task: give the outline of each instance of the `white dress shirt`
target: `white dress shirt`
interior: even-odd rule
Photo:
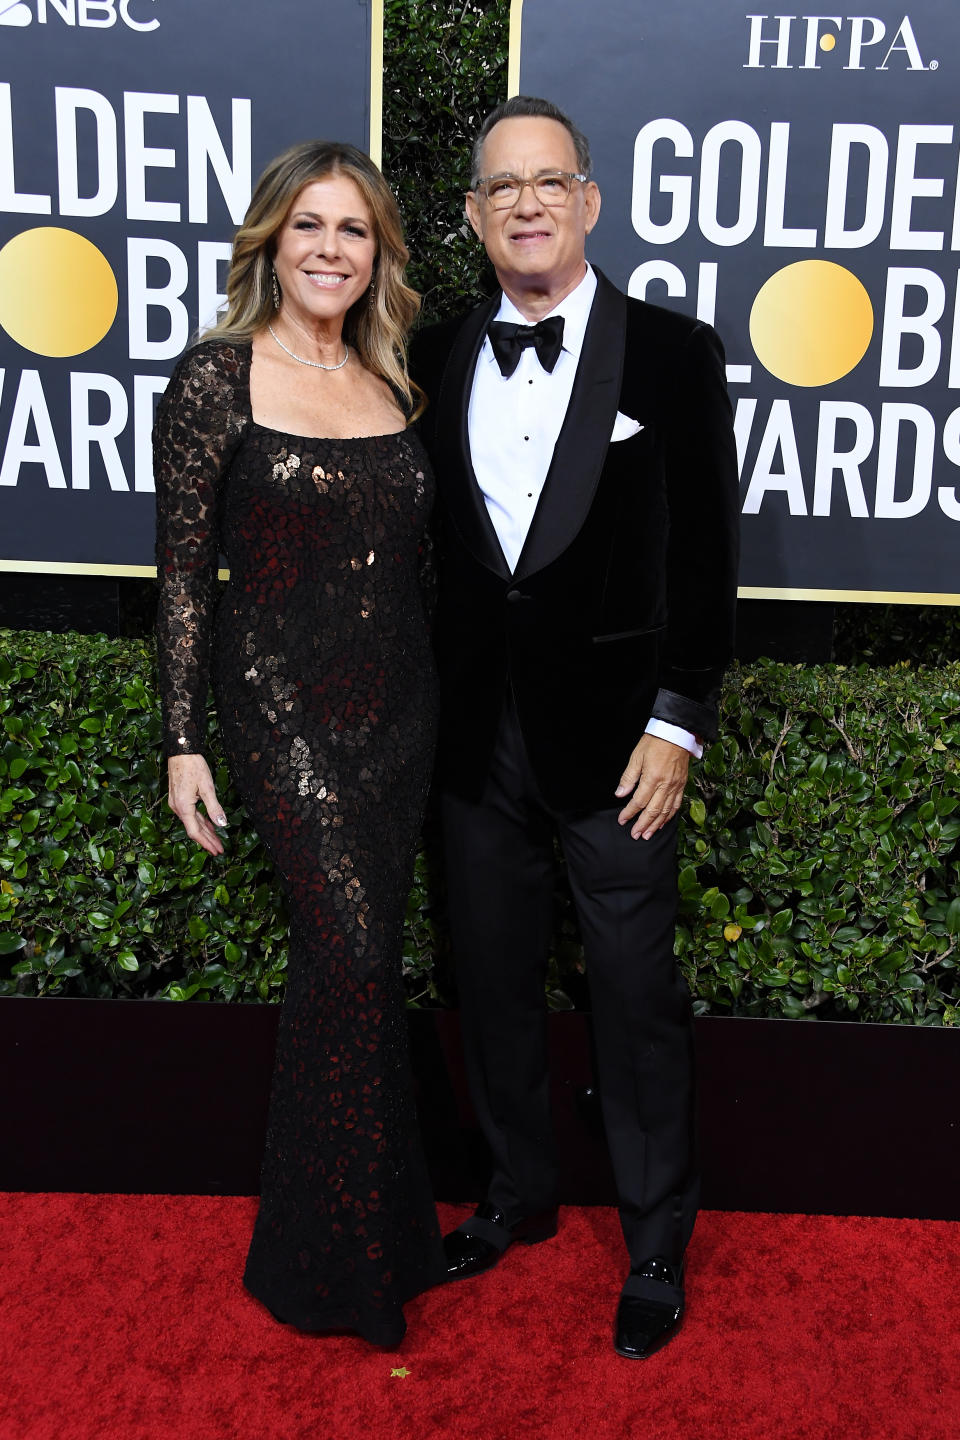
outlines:
[[[550,313],[564,319],[563,348],[552,373],[545,371],[533,346],[522,350],[518,367],[509,378],[502,375],[488,335],[479,353],[469,402],[468,429],[472,465],[509,569],[514,572],[538,503],[569,402],[597,284],[595,273],[588,264],[583,280]],[[646,732],[674,742],[699,757],[703,750],[693,735],[685,729],[651,717]],[[495,320],[526,325],[530,324],[504,293]]]

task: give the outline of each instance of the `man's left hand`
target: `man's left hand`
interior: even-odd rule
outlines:
[[[645,734],[634,749],[615,793],[621,798],[634,793],[618,816],[618,824],[624,825],[632,822],[631,837],[649,839],[675,816],[681,806],[688,775],[690,755],[683,747],[651,734]]]

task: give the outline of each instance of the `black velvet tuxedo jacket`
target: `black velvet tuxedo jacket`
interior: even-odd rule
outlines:
[[[559,809],[592,809],[619,804],[613,792],[651,714],[711,740],[716,733],[718,688],[732,650],[737,572],[738,498],[737,467],[722,347],[712,327],[671,311],[626,297],[598,272],[598,284],[568,408],[537,509],[514,573],[510,573],[472,469],[468,439],[468,408],[475,365],[499,296],[461,319],[421,331],[411,350],[411,370],[430,401],[420,425],[437,476],[440,592],[436,632],[441,688],[440,782],[470,800],[480,797],[508,685],[512,690],[530,760],[547,803]],[[617,411],[642,423],[635,437],[610,442]]]

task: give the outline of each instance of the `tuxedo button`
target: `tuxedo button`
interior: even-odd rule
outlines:
[[[518,589],[512,589],[507,592],[507,600],[512,603],[523,601],[531,598]]]

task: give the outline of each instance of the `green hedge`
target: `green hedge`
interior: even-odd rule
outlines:
[[[805,668],[760,664],[734,670],[724,696],[722,736],[696,768],[681,845],[681,916],[676,947],[701,1013],[837,1017],[952,1025],[958,1022],[957,936],[960,931],[960,664],[933,671]],[[274,1000],[282,994],[286,927],[265,856],[243,819],[219,761],[211,720],[211,752],[231,822],[227,855],[215,861],[188,843],[164,803],[152,654],[146,642],[0,631],[0,813],[0,994],[163,997],[174,999]],[[404,961],[411,1001],[449,999],[444,922],[433,845],[421,856],[408,914]],[[568,901],[561,895],[550,987],[554,1006],[585,1002],[582,961]]]
[[[442,319],[472,306],[495,282],[493,271],[464,217],[464,194],[469,186],[471,145],[485,115],[506,97],[509,5],[502,0],[480,5],[471,0],[453,7],[441,0],[386,0],[384,11],[383,170],[397,196],[412,257],[410,279],[423,296],[423,321]]]

